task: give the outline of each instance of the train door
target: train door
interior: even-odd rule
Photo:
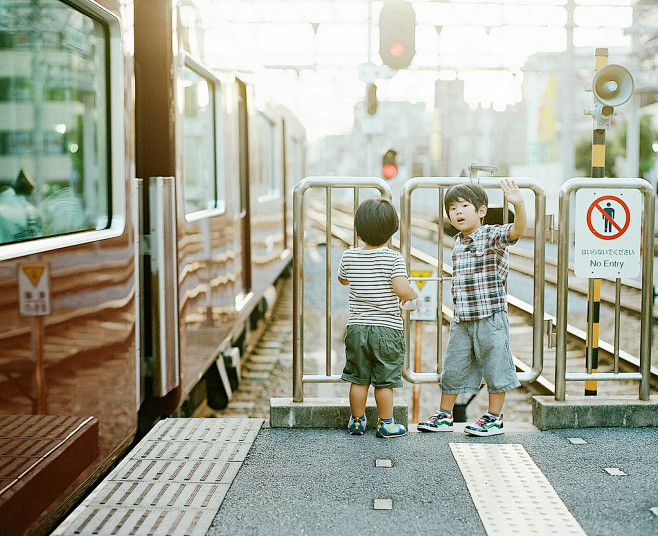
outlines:
[[[240,234],[242,247],[241,251],[242,279],[243,290],[245,294],[252,289],[251,245],[250,204],[249,157],[249,142],[247,96],[246,85],[238,79],[238,110],[239,132],[239,216]]]

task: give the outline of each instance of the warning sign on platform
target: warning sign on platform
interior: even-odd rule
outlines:
[[[47,263],[20,263],[19,268],[18,280],[19,286],[19,306],[20,314],[24,316],[44,316],[50,314],[50,298],[49,269]]]
[[[590,278],[635,278],[640,272],[641,263],[640,256],[642,205],[642,193],[635,189],[614,190],[582,188],[576,192],[574,271],[577,277]]]
[[[435,271],[410,270],[410,284],[418,294],[418,298],[419,308],[410,312],[410,320],[427,321],[435,321],[437,317],[436,312],[438,282],[435,280],[425,280],[424,278],[438,277]],[[421,280],[415,281],[413,278],[418,278]]]

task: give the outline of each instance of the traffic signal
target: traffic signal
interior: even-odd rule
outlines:
[[[409,66],[415,54],[415,30],[416,22],[414,8],[407,0],[387,0],[381,9],[379,23],[380,55],[384,64],[395,69],[403,69]]]
[[[367,84],[367,111],[369,115],[374,115],[376,112],[378,103],[377,100],[377,87],[374,83]]]
[[[393,149],[388,149],[384,151],[382,159],[382,176],[386,179],[391,179],[395,177],[398,172],[397,161],[397,152]]]

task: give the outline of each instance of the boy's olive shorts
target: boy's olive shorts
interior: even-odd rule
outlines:
[[[371,385],[376,388],[402,388],[401,371],[405,353],[405,343],[403,331],[381,326],[355,325],[349,325],[345,334],[346,362],[341,379],[360,385]]]

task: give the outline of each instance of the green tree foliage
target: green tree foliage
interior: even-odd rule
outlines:
[[[652,147],[654,142],[658,140],[658,131],[652,126],[652,117],[648,114],[643,114],[640,119],[640,134],[639,175],[644,178],[654,165],[657,156]],[[606,133],[605,176],[616,177],[615,163],[618,157],[626,157],[626,143],[627,123],[625,120],[618,128]],[[591,158],[592,144],[591,135],[582,138],[576,143],[575,154],[575,168],[584,176],[590,176],[591,170]]]

